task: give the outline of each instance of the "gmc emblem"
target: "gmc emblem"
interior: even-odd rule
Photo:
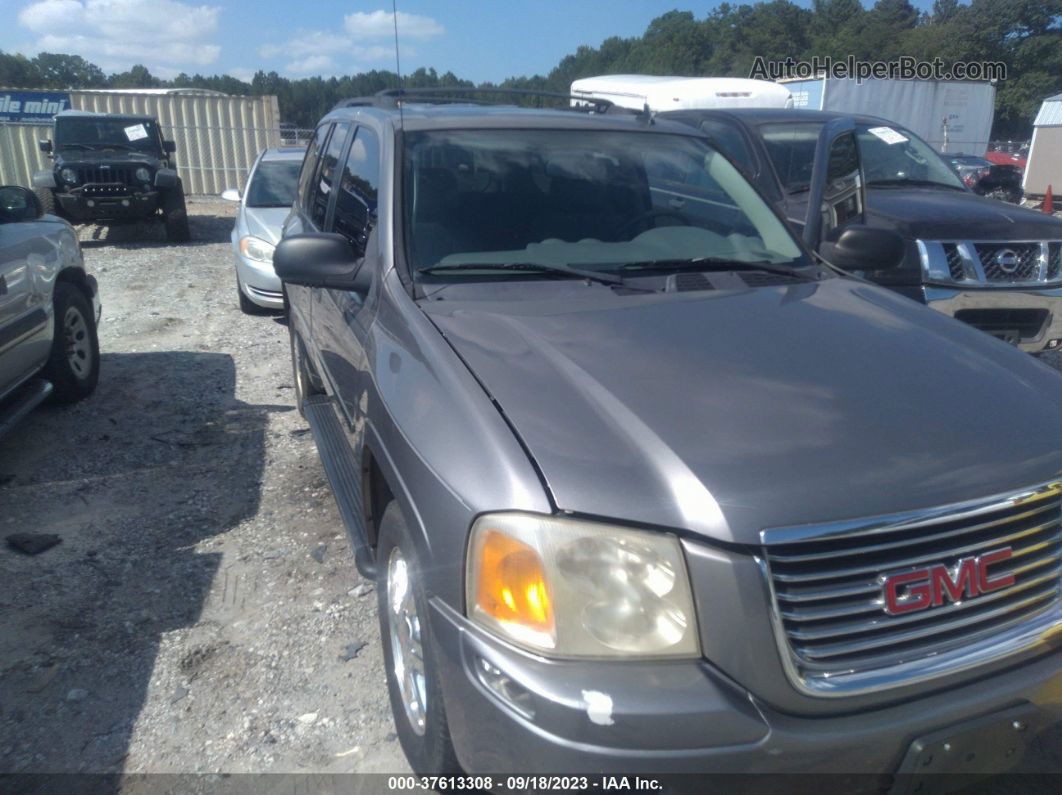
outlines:
[[[940,606],[946,601],[956,602],[966,598],[972,598],[1013,585],[1016,579],[1013,573],[990,577],[988,570],[990,565],[1012,558],[1012,547],[1006,547],[975,557],[963,558],[951,569],[942,564],[883,577],[884,612],[894,616]]]

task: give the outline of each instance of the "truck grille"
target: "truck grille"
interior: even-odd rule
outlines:
[[[1052,483],[1034,490],[976,505],[916,513],[824,528],[794,528],[764,531],[766,566],[776,610],[775,622],[783,652],[802,684],[870,671],[881,672],[916,661],[939,660],[949,651],[961,650],[967,663],[980,643],[998,642],[1000,634],[1045,615],[1062,623],[1060,588],[1062,568],[1062,483]],[[1014,583],[973,595],[960,592],[958,600],[944,598],[941,604],[898,614],[886,613],[885,578],[897,574],[915,573],[943,565],[957,583],[960,561],[1009,547],[1012,556],[992,564],[988,575],[995,581],[1012,575]],[[902,596],[920,583],[932,582],[932,576],[897,587]]]
[[[1062,241],[917,241],[924,273],[931,283],[950,283],[994,285],[1031,285],[1062,281]]]
[[[990,281],[1028,281],[1037,278],[1039,272],[1042,249],[1040,243],[1002,244],[975,244],[975,249],[981,262],[986,278]]]
[[[82,185],[91,184],[112,184],[116,183],[129,185],[134,183],[134,175],[135,169],[123,167],[112,167],[107,169],[95,168],[78,168],[78,184]]]

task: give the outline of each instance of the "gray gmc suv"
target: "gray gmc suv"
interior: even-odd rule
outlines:
[[[425,773],[969,772],[1006,769],[1040,731],[1061,721],[1062,378],[1045,364],[963,323],[839,270],[860,259],[880,270],[902,263],[905,245],[893,232],[852,224],[812,254],[738,168],[691,126],[616,111],[603,102],[590,113],[438,102],[400,90],[343,103],[322,120],[308,149],[295,202],[273,260],[286,292],[298,404],[311,426],[361,573],[376,580],[386,674],[397,733],[414,771]],[[812,171],[808,224],[819,234],[863,196],[854,124],[844,118],[823,126]],[[659,189],[662,179],[715,197],[675,209]]]

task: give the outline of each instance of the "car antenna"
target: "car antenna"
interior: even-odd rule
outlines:
[[[397,14],[397,0],[392,0],[394,34],[395,42],[396,70],[399,84],[400,94],[397,102],[400,116],[400,125],[404,130],[404,120],[402,94],[404,96],[404,82],[402,76],[400,64],[398,27]]]

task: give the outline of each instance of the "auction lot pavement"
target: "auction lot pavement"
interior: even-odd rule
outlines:
[[[190,773],[239,772],[407,772],[407,766],[394,734],[383,673],[374,592],[358,576],[309,430],[294,408],[287,330],[275,315],[245,316],[237,308],[229,241],[233,205],[203,200],[190,203],[194,243],[178,247],[165,244],[157,230],[113,230],[107,242],[85,242],[85,258],[100,280],[103,305],[101,376],[97,393],[77,407],[39,409],[0,442],[0,536],[18,532],[56,533],[63,543],[33,558],[0,547],[0,772]],[[1025,768],[1042,772],[1062,770],[1058,733]],[[1047,360],[1062,370],[1062,355]]]

